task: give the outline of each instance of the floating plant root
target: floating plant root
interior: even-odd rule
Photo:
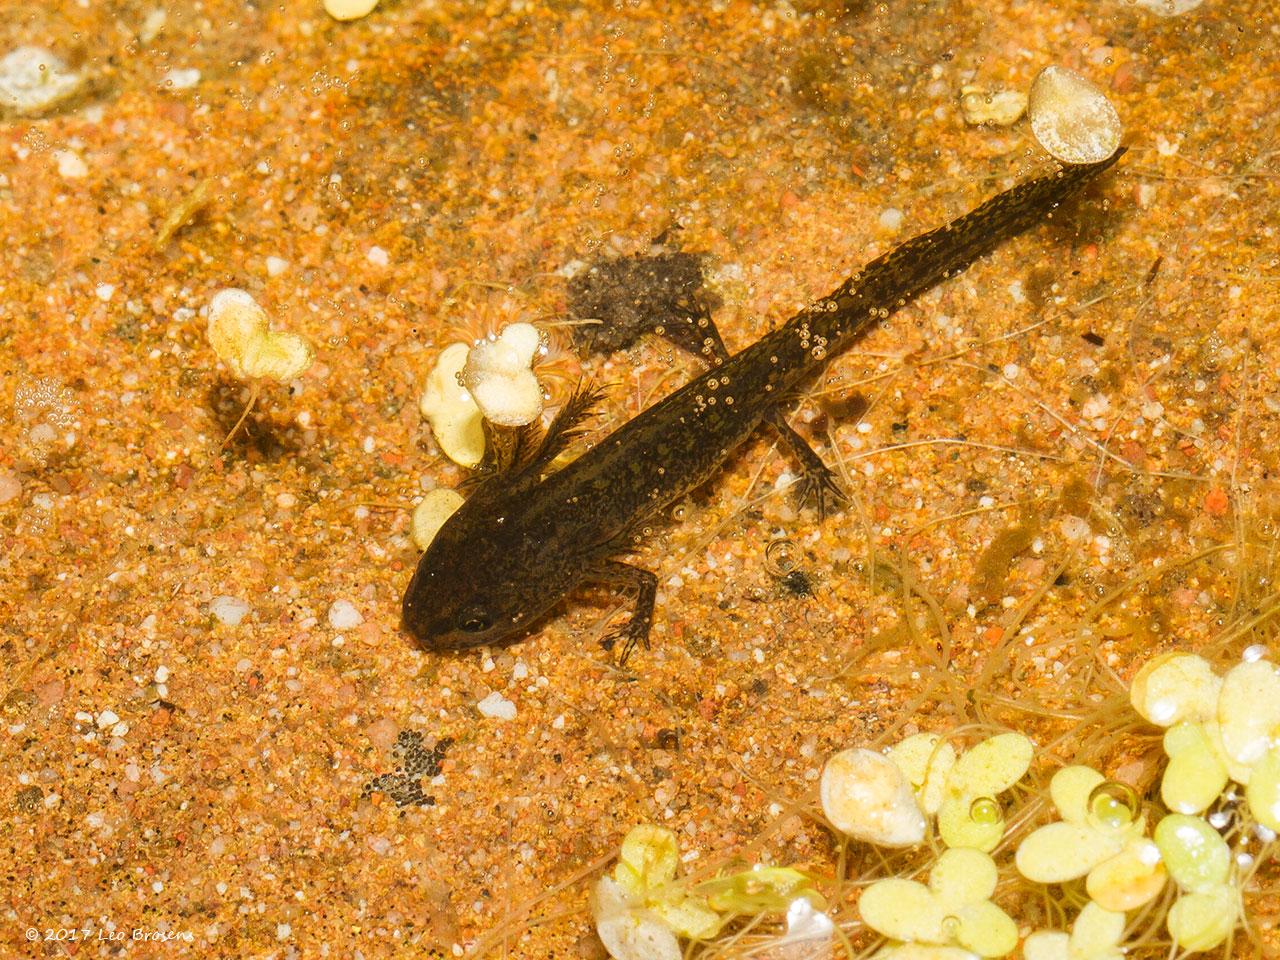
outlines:
[[[249,399],[240,417],[222,442],[221,448],[225,449],[243,425],[256,403],[260,395],[260,386],[255,382],[251,388]]]

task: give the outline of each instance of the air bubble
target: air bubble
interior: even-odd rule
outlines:
[[[791,540],[784,538],[777,538],[768,543],[765,550],[765,570],[772,576],[780,578],[793,571],[797,565],[796,548]]]
[[[969,817],[975,824],[990,825],[998,824],[1002,818],[1002,813],[999,803],[992,797],[979,797],[972,802],[969,809]]]
[[[1136,791],[1128,785],[1114,781],[1105,781],[1093,789],[1088,798],[1088,809],[1092,817],[1105,827],[1112,829],[1121,829],[1133,823],[1138,814],[1139,800]]]

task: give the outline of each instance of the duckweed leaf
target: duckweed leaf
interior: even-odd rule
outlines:
[[[438,488],[428,492],[413,512],[411,520],[411,536],[416,546],[421,550],[425,551],[445,522],[463,503],[463,497],[454,490],[446,488]]]
[[[1086,889],[1092,899],[1105,909],[1120,912],[1134,909],[1150,901],[1163,889],[1167,876],[1158,847],[1149,840],[1138,838],[1128,842],[1120,852],[1104,861],[1091,870],[1086,881]]]
[[[309,341],[295,334],[271,330],[266,313],[250,294],[242,290],[230,288],[219,291],[211,300],[208,309],[207,336],[216,353],[239,379],[267,378],[283,382],[293,379],[309,368],[314,359],[314,351]]]
[[[625,865],[639,878],[646,888],[669,882],[674,878],[679,860],[678,843],[674,832],[664,827],[642,824],[631,829],[623,840],[620,853],[620,865]]]
[[[900,768],[888,758],[872,750],[857,748],[842,751],[829,758],[823,770],[820,782],[820,797],[824,813],[835,828],[850,836],[883,846],[910,846],[920,842],[925,835],[926,823],[910,785]]]
[[[1182,888],[1195,892],[1223,885],[1229,879],[1231,863],[1230,849],[1220,834],[1203,819],[1179,814],[1172,814],[1163,818],[1154,830],[1154,840],[1162,855],[1169,873]]]
[[[862,894],[857,906],[865,923],[882,935],[901,941],[939,942],[943,939],[942,922],[944,914],[932,891],[919,883],[898,878],[888,878],[873,883]]]
[[[922,733],[908,737],[889,751],[888,756],[901,770],[915,791],[920,808],[928,815],[937,813],[942,803],[948,776],[956,762],[956,749],[944,738],[932,733]]]
[[[1083,823],[1088,815],[1088,802],[1093,790],[1106,780],[1100,773],[1087,766],[1074,765],[1065,767],[1055,774],[1050,783],[1050,795],[1063,820],[1075,823]]]
[[[1223,681],[1215,675],[1209,662],[1198,655],[1186,653],[1169,653],[1157,657],[1147,663],[1132,680],[1129,697],[1135,710],[1149,722],[1166,727],[1182,722],[1212,719]]]
[[[1237,894],[1230,886],[1222,886],[1183,896],[1169,910],[1166,925],[1172,939],[1183,949],[1194,952],[1211,950],[1223,943],[1234,928],[1237,916]]]
[[[955,936],[959,945],[983,957],[1001,957],[1011,952],[1016,947],[1018,940],[1017,926],[1011,917],[988,899],[962,906],[957,914],[958,921]]]
[[[1217,716],[1223,747],[1228,757],[1238,763],[1251,766],[1261,760],[1270,748],[1273,733],[1280,729],[1280,675],[1273,664],[1263,660],[1239,663],[1225,676],[1218,702]]]
[[[988,854],[972,849],[959,848],[945,851],[939,858],[930,875],[929,886],[945,909],[989,899],[995,890],[998,878],[998,873],[995,863]]]
[[[616,960],[681,960],[681,951],[675,933],[657,916],[647,911],[635,909],[621,886],[607,876],[600,879],[593,891],[592,904],[597,933],[609,954]]]
[[[1274,831],[1280,832],[1280,745],[1270,749],[1254,767],[1246,789],[1246,798],[1253,817],[1262,825]]]
[[[963,948],[945,945],[908,942],[890,944],[874,955],[874,960],[979,960],[976,954]]]
[[[1180,723],[1166,731],[1163,742],[1169,761],[1164,774],[1161,787],[1162,800],[1169,810],[1182,814],[1193,814],[1202,812],[1212,804],[1227,786],[1228,772],[1204,727],[1200,724]]]
[[[469,468],[477,466],[485,455],[485,439],[481,412],[470,394],[457,380],[467,358],[470,348],[464,343],[454,343],[442,351],[428,376],[419,404],[420,411],[430,422],[433,434],[442,451],[454,462]]]
[[[265,378],[283,382],[294,379],[311,366],[314,359],[314,351],[309,341],[298,335],[286,332],[272,331],[250,340],[245,344],[241,363],[246,376],[250,378]]]
[[[983,957],[1001,956],[1011,951],[1017,942],[1016,924],[989,900],[998,880],[995,862],[987,854],[971,849],[949,849],[940,856],[932,871],[928,887],[913,881],[891,878],[874,883],[861,895],[859,909],[865,922],[878,932],[893,939],[919,944],[958,945]]]
[[[1035,932],[1027,937],[1023,945],[1023,954],[1024,960],[1074,960],[1069,953],[1069,938],[1067,934],[1059,931],[1052,931],[1044,930]]]
[[[1125,931],[1126,918],[1124,913],[1106,909],[1092,900],[1083,907],[1073,926],[1069,943],[1071,955],[1080,960],[1118,960],[1123,954],[1118,948]]]
[[[1028,738],[1018,733],[1005,733],[986,739],[961,755],[947,778],[949,789],[970,797],[994,796],[1008,789],[1025,775],[1034,753],[1034,746]]]
[[[1126,919],[1123,913],[1106,910],[1091,900],[1083,907],[1074,924],[1070,935],[1056,931],[1038,931],[1027,938],[1023,950],[1025,960],[1121,960],[1124,952],[1118,947],[1124,932]]]
[[[825,900],[812,888],[810,876],[794,868],[759,866],[701,883],[696,888],[696,893],[705,898],[712,910],[733,914],[756,916],[766,913],[786,913],[798,897],[805,898],[815,909],[825,909]]]
[[[969,848],[988,853],[996,848],[1004,835],[1005,822],[998,803],[990,797],[974,799],[962,797],[946,799],[938,812],[938,830],[943,841],[951,848]]]
[[[670,901],[660,901],[653,904],[651,909],[676,935],[692,939],[709,939],[718,933],[725,921],[718,913],[692,898],[683,898]]]
[[[1039,828],[1023,840],[1016,853],[1015,862],[1020,873],[1029,880],[1040,883],[1062,883],[1085,875],[1104,861],[1120,852],[1123,846],[1123,840],[1098,831],[1083,823],[1055,822]]]

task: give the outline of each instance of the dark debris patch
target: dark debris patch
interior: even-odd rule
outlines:
[[[814,592],[813,581],[809,574],[799,569],[795,569],[778,579],[779,584],[786,592],[795,597],[804,598],[812,597]]]
[[[384,794],[399,807],[435,805],[434,796],[423,793],[421,780],[433,778],[440,773],[441,765],[447,751],[454,741],[450,738],[441,739],[432,749],[423,745],[423,736],[420,732],[406,730],[400,732],[392,748],[393,755],[400,762],[394,772],[379,775],[363,787],[361,794],[362,799],[368,799],[375,793]]]
[[[719,300],[703,287],[702,256],[655,246],[650,254],[593,261],[568,281],[568,309],[575,320],[595,320],[572,328],[576,348],[585,355],[611,352],[631,346],[644,333],[660,333],[691,352],[701,356],[705,334],[696,321],[719,306]]]
[[[36,813],[43,804],[43,790],[38,786],[29,786],[18,790],[15,799],[15,804],[19,811],[26,813]]]

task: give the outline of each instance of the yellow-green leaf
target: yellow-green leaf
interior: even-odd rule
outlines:
[[[1023,840],[1018,849],[1015,859],[1016,867],[1027,879],[1041,883],[1060,883],[1083,876],[1102,862],[1118,853],[1123,846],[1123,840],[1101,832],[1081,823],[1056,822],[1039,828]]]
[[[942,804],[938,811],[938,831],[945,844],[953,848],[970,848],[989,853],[996,848],[1004,835],[1005,823],[998,803],[991,797],[970,798],[950,796]]]
[[[1137,674],[1131,684],[1130,697],[1135,710],[1149,722],[1162,726],[1169,726],[1185,721],[1207,720],[1213,717],[1222,682],[1214,673],[1208,661],[1195,654],[1178,652],[1161,655],[1148,662]]]
[[[904,775],[915,790],[920,808],[927,814],[931,815],[937,812],[941,803],[948,775],[956,763],[956,751],[948,741],[934,733],[922,733],[908,737],[889,751],[888,756],[902,771]]]
[[[786,912],[792,900],[802,893],[819,909],[822,905],[822,899],[810,886],[810,877],[795,868],[758,866],[753,868],[700,883],[695,890],[697,894],[706,898],[708,905],[716,911],[753,916],[771,912]]]
[[[929,887],[936,895],[941,909],[950,911],[964,904],[987,900],[995,891],[998,875],[996,864],[988,854],[972,849],[959,848],[947,850],[941,854],[930,874]]]
[[[1081,765],[1066,766],[1055,774],[1050,783],[1050,795],[1062,818],[1069,822],[1082,823],[1087,818],[1089,798],[1094,788],[1105,781],[1104,777],[1094,769]]]
[[[654,903],[651,908],[671,930],[681,937],[704,940],[713,937],[718,933],[724,922],[721,916],[704,904],[693,898],[684,897],[672,902],[662,902]]]
[[[995,796],[1009,788],[1025,775],[1034,753],[1034,746],[1028,738],[1018,733],[1004,733],[982,741],[959,757],[947,780],[948,788],[970,797]]]
[[[668,882],[675,877],[679,859],[677,836],[670,829],[654,825],[641,824],[631,829],[621,844],[620,861],[634,872],[645,887],[656,886]]]
[[[1220,834],[1203,819],[1179,814],[1172,814],[1163,818],[1155,829],[1153,838],[1160,850],[1169,873],[1178,884],[1186,890],[1199,891],[1225,884],[1230,876],[1231,858],[1230,848]]]
[[[1170,728],[1164,736],[1164,749],[1170,759],[1163,776],[1161,794],[1167,808],[1177,813],[1186,814],[1200,813],[1209,807],[1221,794],[1228,782],[1228,772],[1205,729],[1200,724],[1182,723]]]
[[[1280,746],[1271,748],[1255,766],[1246,789],[1246,797],[1251,813],[1256,821],[1271,830],[1280,832]]]
[[[1241,764],[1252,765],[1258,762],[1270,748],[1273,735],[1280,731],[1280,674],[1272,663],[1264,660],[1239,663],[1226,674],[1218,702],[1218,721],[1223,745],[1228,757]]]
[[[297,334],[273,331],[250,338],[244,346],[241,363],[245,375],[250,378],[265,378],[285,382],[294,379],[310,367],[314,360],[314,351],[309,341]]]
[[[964,905],[956,915],[959,921],[956,930],[956,940],[961,946],[987,958],[1002,957],[1009,953],[1016,947],[1018,940],[1017,926],[1005,912],[988,900]]]
[[[1090,897],[1105,909],[1118,912],[1134,909],[1148,902],[1159,894],[1166,881],[1167,875],[1158,848],[1149,840],[1138,839],[1128,842],[1121,852],[1098,865],[1090,872],[1086,881],[1086,889]]]
[[[897,940],[939,943],[944,939],[942,927],[943,914],[932,891],[918,883],[897,878],[889,878],[872,883],[862,894],[858,902],[858,909],[865,923],[880,934]]]
[[[1125,930],[1126,918],[1123,912],[1111,911],[1092,901],[1083,907],[1073,926],[1070,938],[1070,951],[1077,958],[1102,958],[1120,954],[1117,949]]]
[[[1184,895],[1170,908],[1166,923],[1171,937],[1181,948],[1194,952],[1212,950],[1225,941],[1236,923],[1238,907],[1235,890],[1227,885],[1201,892]]]
[[[1023,952],[1024,960],[1071,960],[1068,953],[1069,936],[1061,931],[1036,931],[1027,937],[1023,945]]]

